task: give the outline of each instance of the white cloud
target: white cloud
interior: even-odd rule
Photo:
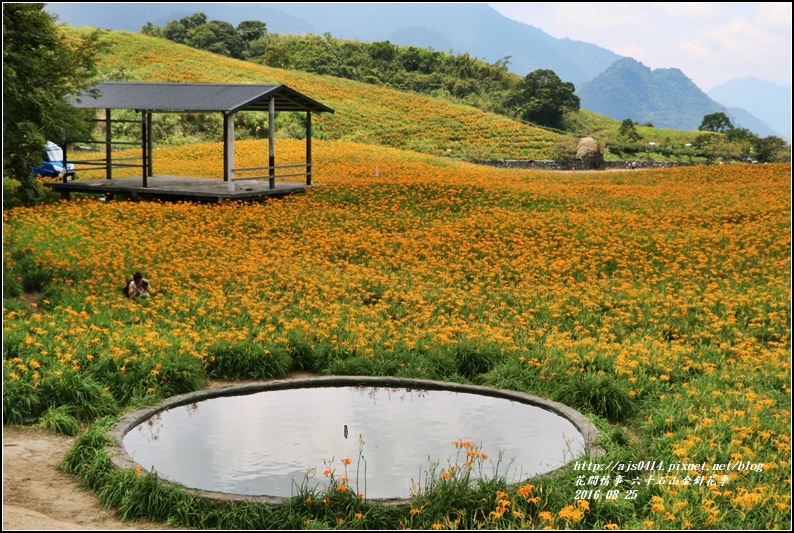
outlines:
[[[660,13],[669,17],[675,19],[691,22],[695,20],[709,20],[715,16],[715,7],[713,3],[700,2],[696,3],[692,3],[688,2],[684,3],[675,2],[673,3],[659,3],[647,4]]]
[[[553,35],[579,40],[575,35],[582,35],[582,40],[608,47],[600,43],[614,41],[611,37],[617,34],[633,34],[646,32],[651,28],[653,21],[646,10],[632,3],[619,4],[615,3],[552,3],[551,8],[554,18],[552,23]]]
[[[790,41],[792,25],[792,3],[761,3],[755,17],[755,22],[759,25],[771,29],[781,29],[788,32]]]
[[[652,55],[647,49],[635,44],[627,44],[625,45],[621,45],[613,50],[612,51],[620,55],[632,58],[648,66],[647,63]]]
[[[709,59],[714,62],[725,67],[732,65],[737,69],[755,69],[763,65],[773,68],[776,63],[781,67],[785,68],[785,51],[784,57],[780,57],[780,48],[785,45],[777,35],[767,32],[749,20],[743,17],[733,19],[723,26],[711,28],[708,34],[713,53]],[[790,60],[791,56],[789,43],[788,52],[788,62],[790,71]],[[778,47],[778,53],[769,53]],[[783,65],[779,64],[782,58]]]
[[[586,3],[572,3],[568,4],[554,4],[554,10],[561,23],[557,25],[558,32],[566,28],[575,27],[592,34],[618,29],[631,29],[642,23],[646,17],[643,11],[633,8],[631,4],[620,6],[612,4]]]
[[[681,43],[677,45],[676,49],[683,54],[688,54],[700,59],[713,57],[714,52],[702,39],[697,39],[690,41]]]

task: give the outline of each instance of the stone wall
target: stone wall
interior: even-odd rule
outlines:
[[[532,168],[544,170],[599,170],[622,169],[632,168],[636,169],[659,168],[668,168],[680,166],[692,166],[696,163],[669,162],[637,161],[604,161],[599,169],[587,169],[583,167],[581,162],[575,162],[571,164],[566,164],[558,161],[548,160],[516,160],[494,159],[480,159],[472,161],[473,163],[496,167],[511,168]]]

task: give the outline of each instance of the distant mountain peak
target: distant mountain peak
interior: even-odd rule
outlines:
[[[697,87],[695,83],[678,68],[652,69],[631,58],[625,58],[616,62],[590,82],[577,91],[584,109],[619,120],[629,118],[636,122],[650,123],[657,127],[690,131],[697,130],[705,115],[716,112],[725,112],[724,108],[712,100]]]

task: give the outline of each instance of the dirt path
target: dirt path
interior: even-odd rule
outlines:
[[[3,530],[113,530],[166,529],[166,525],[149,523],[130,523],[119,520],[112,510],[103,508],[92,493],[80,487],[74,479],[58,470],[57,465],[74,444],[74,438],[62,436],[29,426],[8,426],[3,428]]]
[[[113,510],[102,507],[94,494],[83,488],[70,476],[61,472],[57,466],[74,444],[75,439],[49,432],[33,426],[3,426],[3,531],[14,530],[153,530],[177,529],[160,523],[142,522],[125,522],[116,517]],[[230,384],[229,382],[211,381],[206,388],[213,388]],[[308,377],[309,373],[294,373],[291,378]]]

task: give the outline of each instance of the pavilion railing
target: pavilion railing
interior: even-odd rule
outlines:
[[[76,165],[90,165],[79,167],[80,171],[95,170],[104,170],[106,179],[112,179],[114,169],[129,168],[141,168],[144,186],[147,186],[147,177],[151,175],[151,166],[146,128],[145,115],[136,120],[112,119],[110,110],[106,110],[105,119],[93,119],[92,122],[103,123],[105,127],[105,140],[72,140],[64,141],[63,147],[64,169],[67,162]],[[104,146],[105,158],[78,160],[72,160],[67,158],[67,152],[69,144],[94,145]],[[133,142],[113,141],[111,135],[111,128],[113,124],[122,124],[124,123],[137,124],[141,125],[141,142]],[[112,157],[113,147],[118,145],[135,146],[143,146],[142,156],[116,158]],[[126,163],[121,161],[136,161],[136,163]],[[62,181],[67,182],[65,173]]]
[[[311,169],[312,163],[297,163],[295,164],[278,165],[259,167],[235,168],[232,169],[234,181],[255,180],[269,179],[269,188],[275,188],[275,179],[279,178],[298,177],[302,177],[306,178],[308,184],[310,184]],[[290,169],[292,168],[305,168],[307,171],[282,174],[276,174],[276,170],[285,169]],[[256,171],[268,171],[269,174],[252,176],[237,177],[238,173],[258,172]]]

